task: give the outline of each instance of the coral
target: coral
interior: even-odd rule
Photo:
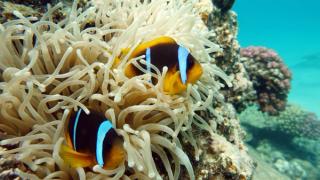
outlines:
[[[250,179],[254,166],[246,151],[242,141],[243,133],[231,101],[225,99],[223,89],[233,88],[232,81],[238,91],[243,92],[249,83],[244,80],[236,84],[244,72],[240,64],[233,69],[240,69],[240,75],[232,77],[233,71],[216,66],[227,67],[222,62],[218,63],[215,58],[222,54],[227,57],[239,57],[239,52],[235,51],[236,40],[230,47],[231,52],[220,50],[237,34],[231,33],[227,38],[222,38],[226,32],[224,29],[216,31],[217,36],[223,39],[214,41],[216,35],[205,26],[202,14],[209,14],[206,8],[197,7],[190,1],[177,0],[173,1],[159,0],[144,1],[138,0],[124,1],[102,0],[89,1],[89,7],[84,9],[77,8],[77,0],[73,4],[65,18],[54,22],[54,12],[63,7],[60,3],[52,7],[39,19],[25,16],[18,12],[13,12],[17,19],[0,24],[0,59],[1,79],[0,88],[2,92],[0,96],[0,131],[11,135],[0,142],[1,147],[0,156],[4,159],[13,159],[24,166],[14,165],[14,174],[27,179],[144,179],[193,179],[210,177],[211,175],[226,179]],[[70,168],[59,156],[60,146],[65,143],[63,132],[65,122],[70,112],[80,108],[89,113],[89,107],[103,113],[113,124],[117,133],[123,137],[127,160],[116,169],[109,171],[96,166],[88,168]],[[133,49],[139,44],[164,35],[172,37],[180,44],[189,49],[192,54],[203,66],[203,75],[197,83],[188,86],[186,92],[176,95],[168,95],[163,90],[163,79],[168,69],[159,70],[155,66],[152,77],[157,79],[157,84],[152,84],[148,73],[131,78],[125,76],[124,69],[130,63],[136,66],[145,61],[144,56],[138,57],[129,62],[128,55],[121,55],[121,51],[125,48]],[[225,19],[218,20],[221,14],[213,12],[218,23],[232,19],[235,24],[234,13],[224,14]],[[121,62],[114,67],[116,56]],[[240,60],[238,58],[227,62]],[[143,72],[147,70],[140,67]]]
[[[305,138],[303,137],[296,137],[298,138],[294,138],[292,143],[299,149],[304,151],[308,153],[305,153],[309,155],[305,156],[307,160],[311,162],[314,164],[318,164],[319,167],[320,165],[320,138],[317,139],[317,140]]]
[[[259,104],[262,111],[275,115],[280,111],[284,109],[287,99],[287,95],[290,88],[291,75],[288,69],[282,60],[278,57],[274,51],[265,48],[259,47],[240,48],[239,44],[236,38],[238,31],[237,18],[236,14],[231,11],[220,16],[218,10],[214,10],[212,14],[210,14],[207,24],[210,30],[212,30],[217,34],[210,39],[220,45],[223,50],[213,53],[217,66],[224,70],[225,73],[231,78],[233,86],[224,88],[222,91],[227,101],[234,105],[234,106],[238,112],[243,111],[247,106],[256,102]],[[241,52],[239,56],[239,51]]]
[[[213,55],[215,58],[215,62],[231,79],[233,86],[223,88],[222,92],[225,97],[227,102],[231,103],[236,109],[239,113],[246,108],[248,104],[254,102],[256,99],[256,93],[253,88],[253,84],[250,79],[249,75],[240,59],[240,46],[237,38],[238,29],[237,16],[234,12],[230,11],[222,16],[220,15],[220,11],[215,8],[211,15],[210,13],[209,19],[207,23],[209,29],[215,32],[216,36],[212,37],[211,40],[216,43],[220,45],[223,50],[215,53]]]
[[[268,140],[264,140],[259,143],[259,144],[256,149],[262,159],[268,163],[272,164],[272,165],[277,171],[290,177],[295,179],[306,178],[306,172],[301,164],[296,162],[296,159],[287,156],[282,152],[271,144]]]
[[[0,11],[1,9],[0,18],[0,22],[4,22],[6,21],[14,18],[14,14],[13,13],[14,11],[18,11],[24,15],[25,16],[36,16],[36,17],[40,16],[40,13],[36,10],[32,8],[22,4],[17,4],[9,2],[4,2],[0,1]]]
[[[282,132],[292,137],[303,137],[309,139],[315,139],[315,140],[320,138],[320,121],[314,113],[303,110],[301,107],[294,105],[288,105],[285,111],[281,112],[278,117],[271,117],[269,121],[267,121],[267,123],[272,130],[274,130]]]
[[[262,113],[258,111],[256,107],[248,107],[245,111],[241,113],[240,118],[242,122],[245,126],[249,125],[261,129],[267,130],[270,134],[275,133],[281,133],[287,138],[303,138],[311,140],[319,140],[320,136],[320,121],[317,116],[313,113],[305,110],[299,106],[292,104],[288,104],[285,109],[286,110],[282,112],[277,116],[271,116]]]
[[[263,47],[258,47],[250,46],[252,47],[242,48],[240,52],[242,57],[242,61],[247,71],[252,82],[257,95],[257,101],[260,107],[261,111],[269,113],[271,115],[275,115],[279,114],[279,111],[283,111],[285,109],[287,98],[290,88],[291,77],[291,73],[283,61],[276,52],[270,49]]]
[[[282,174],[283,174],[287,176],[291,178],[289,179],[318,179],[320,175],[318,171],[316,165],[304,158],[299,158],[295,156],[292,156],[292,153],[288,151],[284,151],[284,150],[274,145],[269,141],[265,140],[260,142],[256,149],[262,159],[266,162],[272,165],[274,169],[275,169]]]
[[[287,174],[291,177],[295,179],[305,179],[307,175],[306,171],[301,167],[301,165],[293,160],[289,162],[285,160],[281,159],[278,159],[274,164],[274,165],[278,171],[282,173]]]
[[[247,139],[247,143],[255,149],[263,160],[271,165],[280,172],[288,176],[292,179],[319,179],[320,175],[318,170],[320,163],[320,148],[319,144],[320,140],[319,127],[320,121],[315,118],[314,114],[306,111],[299,106],[288,104],[286,110],[280,113],[279,116],[271,116],[258,110],[257,106],[250,107],[248,108],[240,114],[241,125],[245,128],[247,133],[250,134],[250,139]]]
[[[250,157],[245,151],[246,147],[242,144],[238,147],[234,146],[223,137],[216,136],[207,136],[199,137],[203,140],[200,142],[203,153],[202,161],[199,161],[198,165],[195,170],[199,173],[198,179],[215,179],[219,178],[226,179],[250,179],[253,173],[255,167],[253,162]],[[216,157],[219,156],[219,158]]]
[[[34,8],[41,6],[45,6],[49,3],[50,4],[56,4],[55,0],[8,0],[11,1],[13,3],[21,4]]]
[[[14,13],[16,11],[20,12],[23,16],[27,17],[31,17],[32,16],[34,21],[41,18],[46,12],[46,7],[43,6],[47,4],[39,3],[38,5],[37,3],[32,6],[28,3],[26,3],[18,4],[17,1],[8,2],[6,1],[0,1],[0,23],[5,23],[5,22],[10,20],[17,19],[17,18]],[[52,21],[56,22],[56,23],[60,21],[65,18],[69,10],[66,8],[57,8],[52,14]],[[56,4],[59,7],[63,6],[61,5],[63,4],[60,3]],[[41,1],[36,1],[39,2]],[[50,5],[49,8],[51,7]]]

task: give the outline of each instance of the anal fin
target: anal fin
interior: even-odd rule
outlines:
[[[116,168],[122,163],[123,163],[126,157],[126,153],[124,149],[121,141],[116,139],[112,146],[110,150],[105,156],[106,156],[105,159],[104,169],[111,170]]]
[[[84,153],[77,152],[68,146],[64,145],[62,145],[60,151],[60,155],[63,160],[72,167],[75,168],[82,167],[86,167],[93,166],[95,163],[94,158],[93,160],[92,155]]]

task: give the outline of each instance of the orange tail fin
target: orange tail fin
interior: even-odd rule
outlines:
[[[63,160],[72,167],[74,168],[83,167],[87,167],[92,166],[96,163],[95,162],[91,155],[83,153],[80,153],[75,151],[71,148],[68,146],[62,145],[60,151],[60,155]]]

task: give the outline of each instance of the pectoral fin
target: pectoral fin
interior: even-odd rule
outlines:
[[[72,167],[74,168],[83,167],[87,167],[92,166],[96,163],[95,162],[91,155],[83,153],[80,153],[75,151],[71,148],[68,146],[62,145],[60,151],[60,155],[63,160]]]
[[[186,90],[187,88],[187,84],[189,83],[193,84],[196,83],[197,80],[199,80],[203,72],[202,68],[200,64],[196,62],[193,66],[187,73],[187,83],[184,84],[181,79],[179,71],[175,71],[174,69],[170,69],[167,73],[164,79],[164,91],[168,93],[169,94],[178,94]]]

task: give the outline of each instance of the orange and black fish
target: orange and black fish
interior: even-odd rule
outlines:
[[[111,122],[98,113],[90,110],[90,114],[87,114],[81,109],[78,111],[70,114],[68,119],[65,125],[65,133],[67,145],[62,145],[60,153],[62,159],[72,167],[76,168],[79,167],[92,167],[97,164],[105,169],[114,169],[120,165],[125,159],[125,151],[123,147],[123,139],[119,136],[117,134]]]
[[[168,71],[164,79],[164,91],[170,94],[176,94],[180,93],[186,89],[188,83],[194,83],[201,77],[202,73],[202,68],[201,66],[190,53],[188,49],[176,43],[174,39],[170,37],[163,36],[155,39],[151,41],[145,42],[137,46],[133,51],[129,58],[130,59],[141,56],[141,55],[145,55],[146,65],[139,64],[149,72],[155,73],[151,70],[150,64],[155,65],[161,72],[164,66],[168,66]],[[125,70],[125,76],[130,77],[143,74],[137,67],[130,63]],[[128,49],[123,52],[124,54],[129,51]]]

